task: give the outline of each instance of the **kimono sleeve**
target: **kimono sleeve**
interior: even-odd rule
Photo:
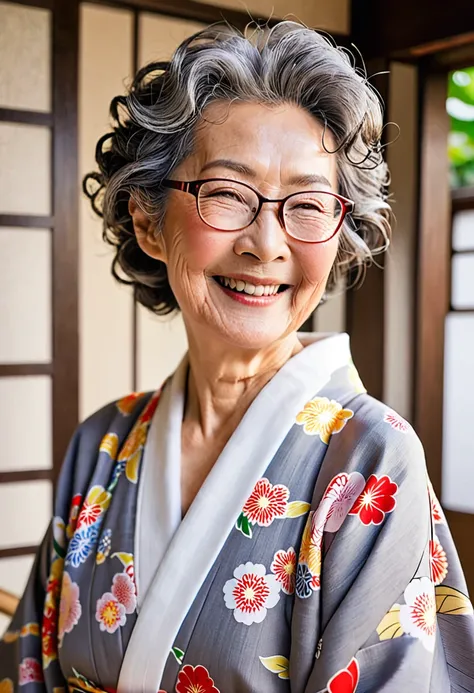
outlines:
[[[427,477],[423,448],[413,429],[393,412],[388,416],[382,405],[368,399],[354,417],[354,426],[330,442],[325,465],[341,469],[341,459],[346,461],[345,471],[334,474],[319,499],[311,520],[321,534],[321,568],[317,619],[318,643],[304,693],[337,693],[392,693],[409,690],[419,693],[444,693],[448,691],[474,691],[474,621],[461,566],[444,517]]]
[[[115,407],[109,405],[80,426],[76,431],[70,443],[63,463],[56,490],[54,515],[40,545],[24,592],[12,621],[0,642],[0,693],[9,693],[21,689],[24,693],[41,691],[54,693],[67,689],[58,661],[58,628],[60,592],[68,539],[79,509],[74,501],[77,489],[86,487],[97,460],[97,453],[102,435],[107,428]]]

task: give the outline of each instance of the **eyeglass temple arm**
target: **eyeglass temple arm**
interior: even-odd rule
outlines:
[[[191,184],[188,182],[184,182],[167,179],[163,179],[165,180],[162,180],[162,184],[166,187],[175,189],[186,192],[189,192],[189,188]]]

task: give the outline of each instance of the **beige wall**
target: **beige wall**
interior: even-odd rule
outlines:
[[[248,0],[244,2],[240,0],[214,0],[210,3],[221,7],[236,9],[249,12],[249,21],[253,18],[275,16],[280,18],[297,19],[313,27],[342,34],[348,34],[350,30],[350,0],[294,0],[290,2],[286,0]]]

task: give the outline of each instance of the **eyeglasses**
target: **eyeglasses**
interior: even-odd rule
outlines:
[[[278,219],[289,235],[298,240],[310,243],[323,243],[333,238],[340,228],[346,215],[353,210],[354,204],[351,200],[334,193],[326,191],[307,191],[294,193],[282,199],[267,199],[247,184],[229,179],[215,178],[188,182],[169,180],[162,180],[162,186],[195,195],[198,214],[202,221],[211,228],[222,231],[236,231],[243,230],[254,222],[259,214],[264,203],[278,203]]]

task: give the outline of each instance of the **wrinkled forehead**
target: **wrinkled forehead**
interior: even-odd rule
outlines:
[[[335,185],[336,181],[336,157],[330,153],[334,146],[334,137],[317,119],[300,107],[285,103],[277,104],[234,102],[216,102],[206,108],[196,129],[192,153],[186,162],[186,169],[191,169],[196,176],[214,161],[229,160],[243,163],[243,176],[249,168],[255,173],[255,180],[280,177],[282,181],[290,176],[320,173],[324,175]]]

